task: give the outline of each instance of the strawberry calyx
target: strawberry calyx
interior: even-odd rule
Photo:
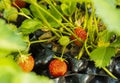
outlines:
[[[27,54],[23,55],[25,54],[20,54],[20,55],[17,60],[17,63],[21,68],[24,72],[31,72],[34,67],[34,59],[31,54]]]
[[[57,59],[63,61],[68,62],[65,58],[59,57],[58,58],[55,54],[53,57],[55,59]]]
[[[23,64],[26,60],[27,62],[28,56],[32,55],[30,54],[24,54],[20,55],[18,59],[18,64],[20,60]]]

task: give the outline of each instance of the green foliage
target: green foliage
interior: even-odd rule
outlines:
[[[20,69],[13,60],[14,54],[12,56],[12,53],[17,51],[17,53],[19,49],[19,53],[26,52],[28,52],[30,45],[28,45],[28,48],[25,42],[29,42],[29,44],[31,44],[30,40],[29,39],[29,34],[30,34],[37,30],[37,29],[46,28],[50,30],[54,33],[55,36],[59,36],[57,40],[59,44],[63,46],[67,46],[70,42],[71,44],[69,37],[65,35],[71,34],[75,34],[73,33],[74,23],[76,22],[80,23],[79,26],[85,28],[87,32],[88,30],[88,37],[79,53],[81,57],[84,53],[84,51],[88,52],[89,55],[89,50],[85,49],[90,48],[92,52],[90,54],[90,59],[94,61],[96,66],[96,67],[103,68],[109,65],[111,58],[115,56],[115,52],[118,47],[120,47],[120,25],[119,21],[120,17],[120,10],[116,8],[116,5],[119,5],[120,0],[109,0],[93,0],[96,12],[98,18],[94,17],[94,9],[90,10],[86,8],[93,8],[92,4],[90,2],[91,0],[56,0],[23,0],[30,4],[30,6],[27,10],[27,8],[22,8],[18,9],[14,7],[11,7],[11,0],[0,0],[0,10],[2,10],[4,19],[8,21],[6,22],[16,21],[18,14],[26,17],[26,18],[22,23],[19,28],[13,24],[8,24],[4,22],[4,21],[0,19],[0,24],[1,28],[0,29],[0,33],[3,35],[0,35],[0,83],[53,83],[53,81],[52,81],[46,77],[42,76],[38,76],[34,73],[25,73],[20,70]],[[101,28],[103,27],[99,26],[99,19],[98,21],[99,16],[100,17],[107,28],[107,30],[105,29],[102,31],[97,28]],[[80,9],[76,8],[76,6],[77,2],[85,6],[85,10],[81,11],[82,9],[80,4]],[[110,40],[113,35],[114,34],[118,34],[116,40],[110,44]],[[57,5],[57,1],[61,1],[61,5]],[[62,53],[63,55],[64,49],[64,47]],[[59,28],[63,29],[61,30],[61,32]],[[39,42],[41,40],[35,41]],[[82,4],[83,2],[86,4]],[[99,44],[98,46],[95,44]],[[3,60],[3,56],[5,57]],[[3,72],[1,71],[6,70]],[[87,6],[92,6],[90,7]]]
[[[36,0],[23,0],[26,1],[28,3],[36,3],[38,1]]]
[[[120,36],[118,37],[117,37],[115,41],[110,44],[111,47],[119,48],[120,46]]]
[[[76,7],[76,2],[74,1],[70,1],[68,2],[67,0],[66,2],[61,4],[61,9],[64,15],[68,16],[72,16],[75,11]]]
[[[99,47],[94,50],[92,52],[90,56],[91,60],[93,60],[95,63],[96,67],[102,68],[108,66],[110,62],[111,58],[111,57],[115,56],[115,49],[111,47]]]
[[[104,32],[100,32],[98,36],[100,40],[102,40],[104,42],[110,42],[111,37],[115,34],[106,30],[102,31]]]
[[[7,58],[0,58],[0,83],[53,83],[53,81],[48,78],[44,76],[38,76],[34,73],[26,73],[22,72],[18,65],[13,61],[14,60],[9,58],[5,57]],[[4,73],[3,71],[4,69]]]
[[[115,0],[116,2],[115,1],[116,5],[120,6],[120,0]]]
[[[21,70],[18,65],[17,65],[13,59],[14,58],[8,57],[2,57],[4,58],[0,58],[0,71],[3,71],[4,69],[5,72],[0,72],[0,77],[2,74],[3,73],[3,74],[8,72],[14,74],[17,72],[20,72]],[[1,83],[1,82],[0,81],[0,83]]]
[[[97,42],[101,45],[98,45],[101,47],[98,47],[91,52],[90,56],[91,60],[93,60],[95,63],[96,67],[102,68],[108,66],[112,57],[115,56],[115,51],[116,47],[120,47],[119,44],[120,46],[120,40],[118,35],[117,39],[114,42],[110,43],[109,43],[112,36],[113,35],[115,34],[120,35],[120,25],[119,21],[120,17],[120,10],[116,8],[115,0],[91,0],[95,3],[94,4],[96,11],[97,16],[99,16],[102,20],[105,25],[106,25],[107,29],[107,30],[102,31],[104,32],[99,32],[98,39],[99,37],[99,41]],[[101,41],[103,42],[100,42]]]
[[[9,25],[5,23],[1,18],[0,21],[0,34],[1,32],[0,39],[0,56],[3,55],[1,56],[8,54],[12,51],[24,50],[26,48],[26,44],[22,39],[21,35],[16,31],[13,31]]]
[[[38,76],[34,73],[21,73],[19,74],[15,77],[13,78],[12,83],[53,83],[53,81],[48,78],[44,76]]]
[[[32,5],[31,4],[30,8],[32,12],[33,15],[37,18],[39,18],[42,22],[43,20],[44,25],[45,24],[44,21],[41,16],[40,13],[44,16],[45,20],[52,26],[50,27],[57,27],[61,25],[59,24],[50,16],[40,9],[36,9],[36,7]],[[43,9],[49,13],[60,22],[62,21],[61,15],[60,17],[57,12],[52,8],[48,9],[47,10],[46,5],[39,4],[41,5],[38,5],[43,8]],[[56,6],[56,8],[57,8],[57,7]],[[47,25],[45,25],[45,26],[46,26]]]
[[[11,6],[11,0],[0,0],[0,10],[7,9],[5,8],[10,8]]]
[[[94,4],[96,10],[96,14],[101,17],[101,18],[106,25],[107,26],[107,30],[108,30],[115,33],[120,35],[120,22],[119,24],[120,16],[120,10],[116,9],[114,4],[116,3],[112,0],[113,1],[109,0],[91,0],[95,3]]]
[[[9,21],[16,21],[16,20],[18,16],[18,12],[16,8],[12,7],[5,9],[3,15],[4,18]]]
[[[28,15],[31,15],[30,11],[26,8],[22,8],[21,10],[24,14]]]
[[[35,19],[25,19],[27,20],[23,21],[19,29],[19,31],[20,31],[24,34],[29,34],[40,28],[42,24],[39,20]]]

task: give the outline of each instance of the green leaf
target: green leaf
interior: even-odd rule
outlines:
[[[22,71],[21,69],[16,63],[13,59],[14,58],[8,57],[3,57],[1,58],[0,59],[0,71],[3,71],[3,70],[14,74],[15,73]],[[1,74],[2,72],[0,72],[0,76]],[[3,73],[4,73],[5,72],[3,72]],[[1,82],[0,81],[0,83],[1,83]]]
[[[7,9],[5,8],[10,8],[11,6],[11,0],[0,0],[0,10]]]
[[[36,10],[35,6],[31,5],[30,8],[32,12],[32,13],[34,16],[34,17],[38,18],[44,23],[43,19],[41,19],[41,17],[39,13],[43,13],[42,14],[50,25],[52,26],[50,27],[59,27],[61,25],[59,24],[51,17],[47,14],[41,10],[40,9]],[[53,8],[47,9],[45,5],[41,5],[40,3],[40,7],[41,7],[46,11],[48,12],[55,18],[59,21],[61,22],[62,20],[61,16],[56,12]],[[57,7],[56,6],[56,8],[57,8]],[[46,25],[45,24],[45,26],[46,26]]]
[[[15,76],[12,82],[13,83],[53,83],[53,81],[48,78],[44,76],[38,76],[34,73],[21,73],[18,75],[16,75],[16,78]]]
[[[5,9],[3,13],[3,16],[6,20],[11,21],[16,21],[16,20],[18,16],[18,11],[15,7],[11,7],[6,9]]]
[[[11,82],[13,77],[16,75],[18,74],[16,73],[21,71],[19,67],[13,60],[14,59],[11,59],[6,57],[4,58],[0,58],[0,83],[13,83]]]
[[[47,77],[43,76],[39,76],[33,72],[31,72],[27,73],[22,71],[21,69],[16,63],[13,59],[5,57],[6,58],[0,58],[0,83],[54,83],[53,80],[52,80]]]
[[[0,30],[0,34],[1,32],[0,39],[0,57],[3,53],[5,55],[10,53],[11,52],[20,50],[24,50],[26,48],[26,44],[22,39],[21,35],[16,31],[14,31],[10,28],[12,27],[10,26],[3,21],[5,20],[0,19],[0,27],[1,25]]]
[[[63,13],[67,16],[69,16],[73,15],[74,12],[76,8],[76,2],[74,1],[70,1],[68,2],[69,1],[66,2],[61,5],[61,9]]]
[[[24,14],[29,15],[31,15],[30,11],[26,8],[22,8],[23,9],[21,9],[23,13],[24,11]]]
[[[115,34],[106,30],[104,30],[104,31],[99,33],[99,37],[101,41],[102,40],[104,42],[110,42],[111,37]]]
[[[118,37],[117,37],[115,41],[110,44],[111,47],[116,47],[114,48],[119,47],[120,47],[120,36]]]
[[[120,16],[120,10],[118,9],[116,9],[114,0],[92,0],[94,3],[94,5],[96,9],[96,14],[101,17],[101,18],[106,25],[107,26],[107,30],[108,30],[115,33],[120,35],[120,22],[119,24]]]
[[[68,7],[69,9],[68,5],[63,3],[61,6],[62,11],[65,15],[69,16],[69,14]]]
[[[19,29],[19,31],[20,31],[24,34],[29,34],[40,28],[42,24],[39,20],[35,19],[27,19],[23,21]]]
[[[37,2],[37,0],[23,0],[28,3],[33,3]]]
[[[120,0],[114,0],[116,1],[116,5],[119,5],[120,7]]]
[[[90,57],[90,59],[94,61],[97,68],[98,67],[100,68],[108,66],[110,62],[112,56],[115,56],[115,49],[111,47],[99,47],[97,48],[91,52]]]
[[[46,18],[48,22],[49,22],[52,27],[59,27],[61,25],[59,24],[52,18],[48,15],[46,13]],[[62,22],[62,19],[60,15],[52,8],[51,8],[48,10],[51,14],[52,15],[60,22]],[[59,10],[57,6],[55,7]]]

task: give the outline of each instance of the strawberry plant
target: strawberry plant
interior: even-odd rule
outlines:
[[[83,0],[27,0],[0,0],[0,34],[1,32],[0,39],[0,68],[2,68],[0,71],[1,72],[0,77],[0,82],[3,83],[9,83],[7,82],[16,83],[19,78],[21,83],[27,82],[32,83],[44,82],[53,83],[52,79],[53,80],[60,77],[60,76],[68,80],[67,78],[71,77],[70,79],[72,80],[72,76],[79,74],[93,75],[93,79],[92,77],[91,80],[83,81],[87,79],[83,79],[85,76],[82,77],[82,81],[86,82],[90,82],[92,80],[96,79],[99,75],[104,77],[105,76],[112,79],[118,81],[119,73],[118,69],[120,68],[118,62],[116,62],[119,57],[120,49],[120,34],[119,29],[120,25],[119,21],[120,17],[119,12],[120,14],[119,6],[120,0],[89,0],[91,1]],[[92,69],[94,69],[96,69],[96,72],[92,72]],[[26,73],[21,70],[30,71]],[[31,60],[32,63],[30,63],[26,60]],[[23,81],[28,78],[32,78],[25,81]],[[7,68],[11,70],[7,72]],[[2,69],[6,71],[2,73]],[[117,74],[114,72],[116,70]],[[3,75],[5,80],[3,80]],[[108,83],[110,82],[105,82]]]

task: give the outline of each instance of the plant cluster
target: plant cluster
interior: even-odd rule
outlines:
[[[0,34],[1,32],[0,39],[0,83],[12,83],[16,83],[17,79],[21,79],[20,83],[43,83],[41,82],[48,83],[53,83],[53,81],[45,76],[37,76],[34,72],[30,72],[35,69],[35,65],[40,63],[49,65],[49,71],[52,76],[57,77],[65,75],[67,72],[69,62],[67,60],[68,57],[64,55],[69,52],[72,55],[68,56],[78,60],[82,58],[86,58],[86,55],[89,59],[89,60],[94,62],[96,67],[105,71],[109,75],[115,79],[118,78],[110,72],[107,68],[114,57],[118,56],[120,51],[120,25],[119,21],[120,17],[119,0],[89,0],[51,0],[0,0]],[[51,54],[47,54],[46,53],[47,57],[42,55],[42,57],[39,57],[41,61],[36,62],[38,58],[37,50],[33,49],[35,53],[31,51],[33,45],[39,44],[46,45],[50,43],[53,45]],[[74,47],[77,47],[75,53],[72,52]],[[6,80],[1,80],[4,74]],[[52,52],[59,53],[58,56]],[[38,50],[42,47],[37,46]],[[28,79],[28,81],[21,80],[23,79]],[[6,70],[2,73],[1,74],[2,70]],[[42,61],[43,56],[45,60]],[[24,73],[28,71],[30,73]],[[16,77],[14,76],[20,74]],[[61,66],[62,72],[60,69]]]

